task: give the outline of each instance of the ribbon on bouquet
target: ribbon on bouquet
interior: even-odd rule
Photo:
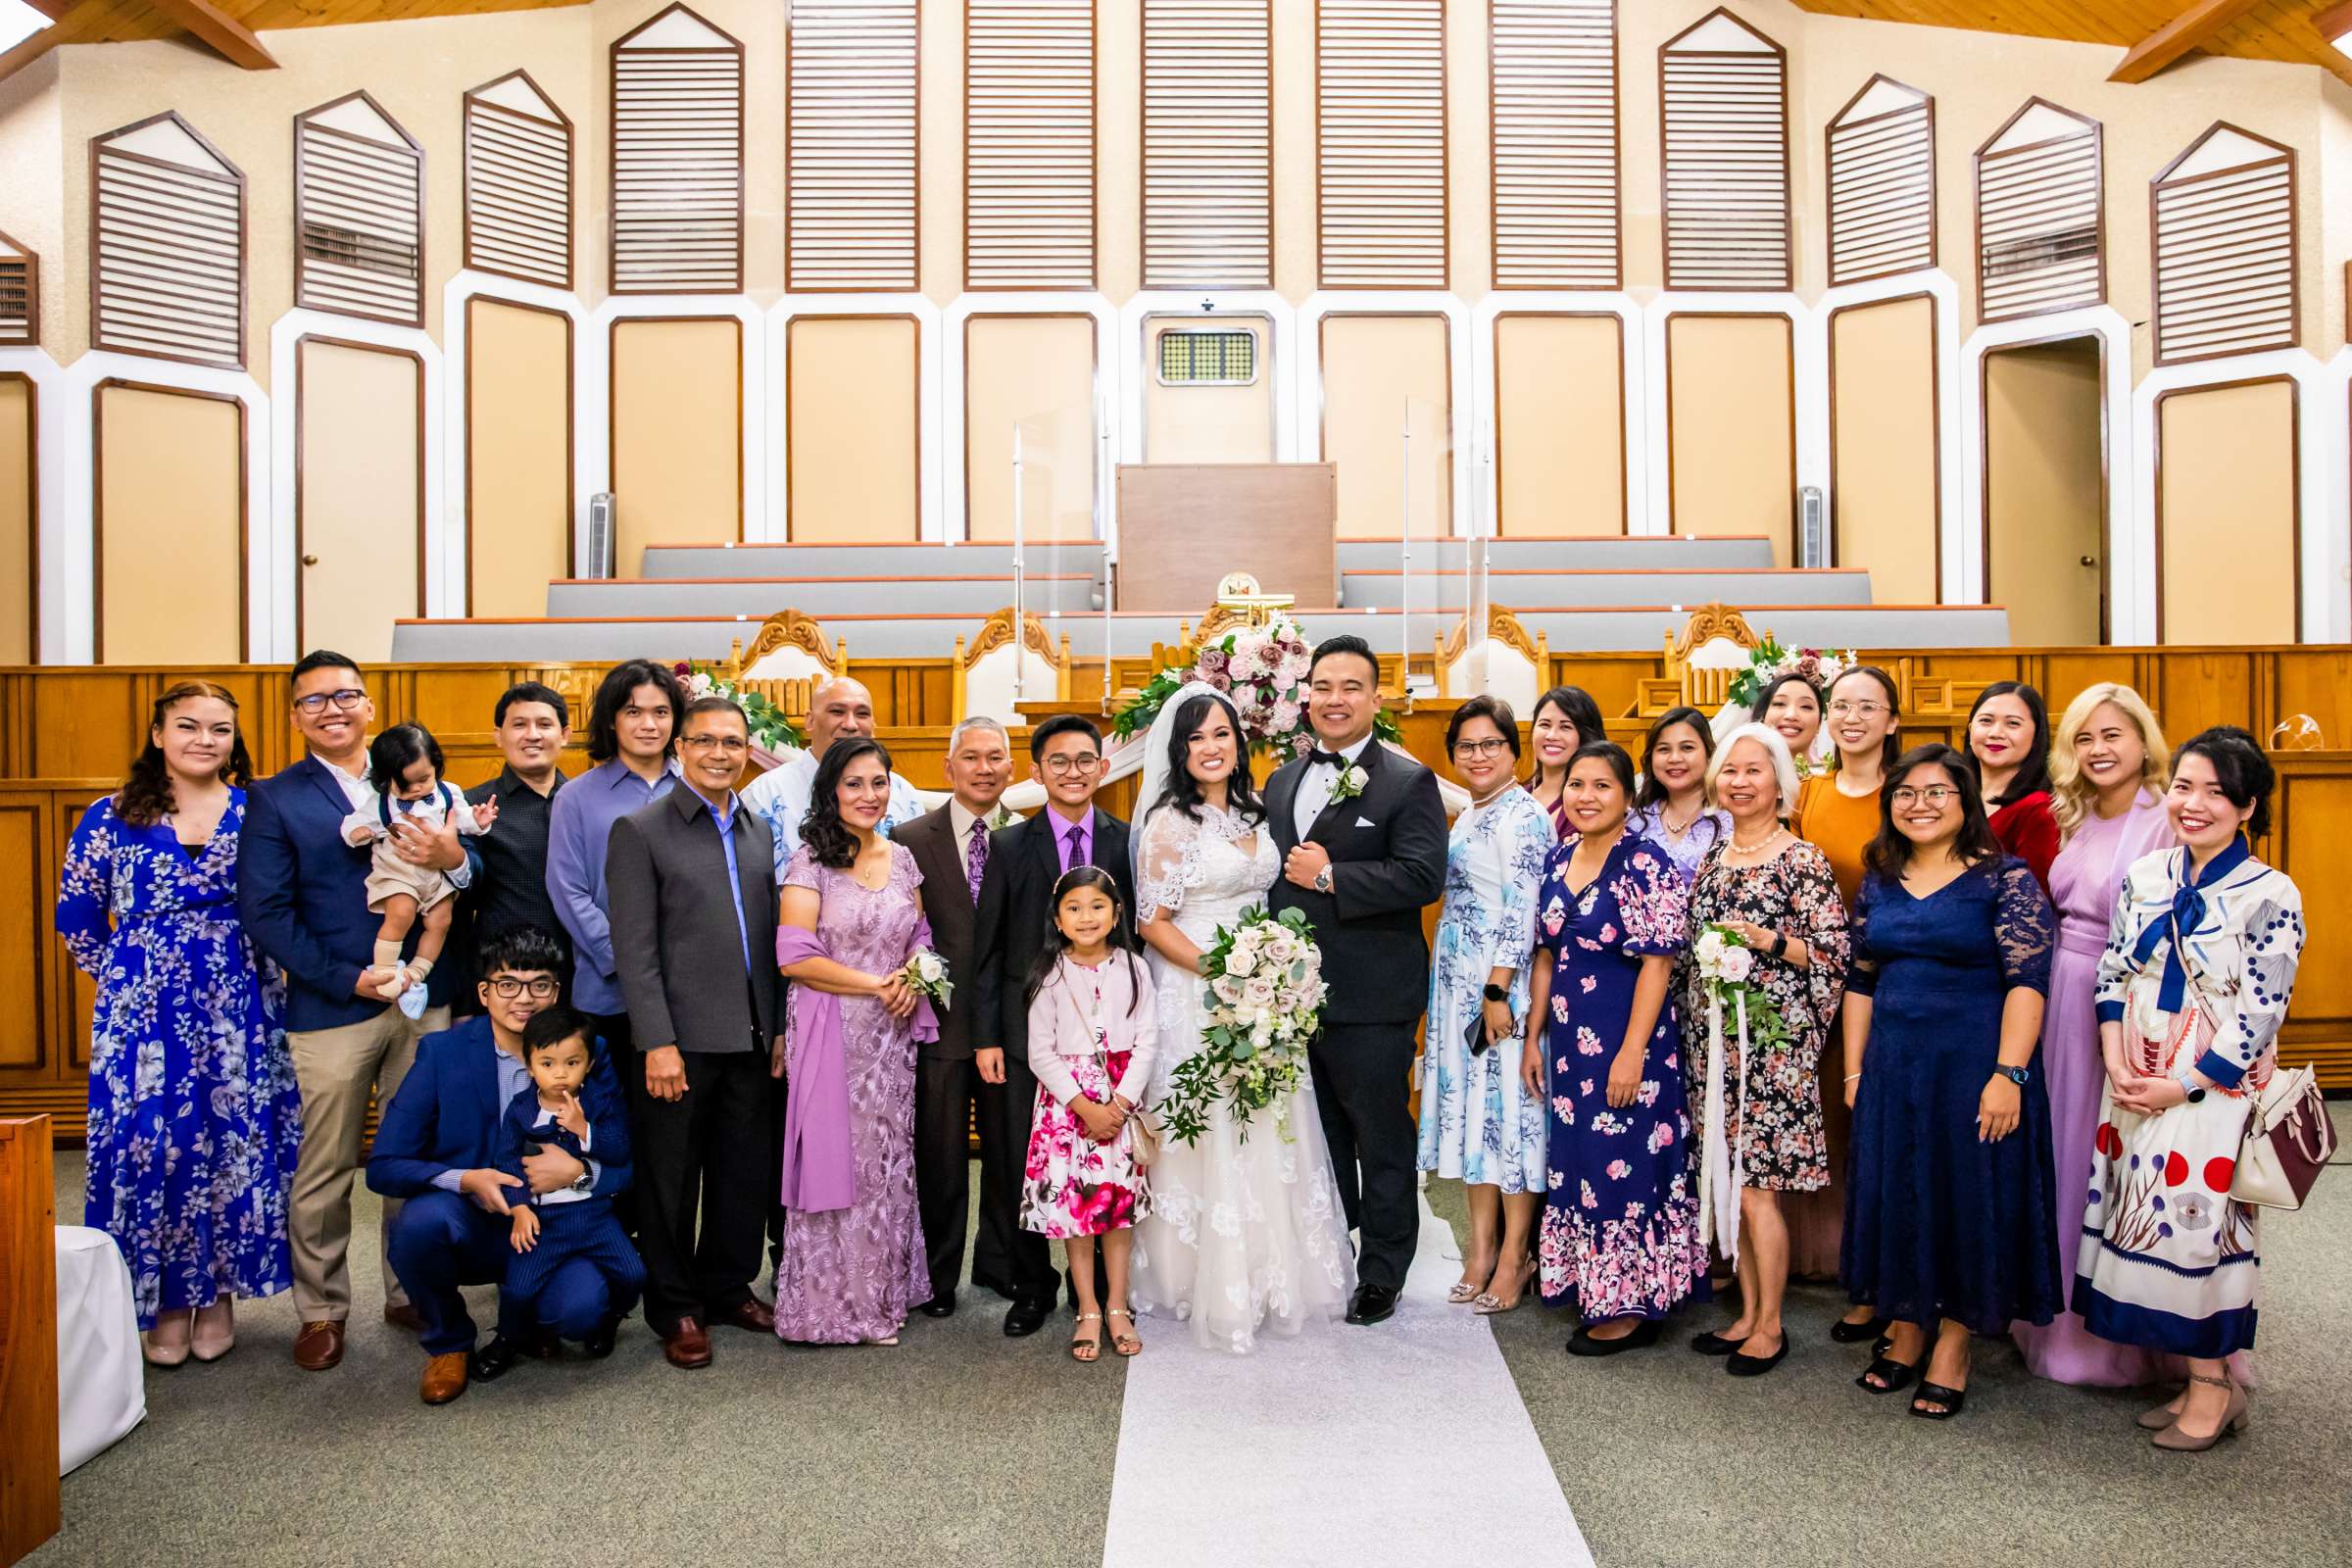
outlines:
[[[1702,1243],[1716,1243],[1732,1265],[1737,1266],[1740,1224],[1740,1194],[1744,1186],[1743,1157],[1732,1150],[1726,1129],[1725,1044],[1722,998],[1713,986],[1708,987],[1708,1040],[1705,1096],[1705,1130],[1702,1145],[1699,1226]],[[1749,1036],[1745,994],[1735,996],[1739,1056],[1740,1119],[1744,1128]]]

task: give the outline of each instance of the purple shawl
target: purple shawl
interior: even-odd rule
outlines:
[[[787,1208],[815,1213],[850,1208],[856,1197],[841,998],[808,985],[791,985],[787,1066],[788,1089],[781,1178],[781,1200]],[[812,956],[831,956],[816,932],[786,924],[777,930],[777,962],[783,967]],[[937,1017],[928,999],[920,999],[909,1022],[916,1042],[938,1039]],[[932,945],[929,923],[920,920],[908,952]]]

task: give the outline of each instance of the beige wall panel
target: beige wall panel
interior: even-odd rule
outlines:
[[[107,385],[96,398],[99,645],[102,662],[113,663],[197,663],[240,662],[244,655],[245,512],[247,491],[240,409],[233,401]]]
[[[1685,314],[1671,318],[1667,329],[1670,471],[1673,533],[1703,536],[1764,536],[1771,540],[1776,565],[1790,565],[1795,502],[1791,327],[1786,317],[1710,317]]]
[[[35,587],[32,555],[37,529],[35,511],[34,428],[35,397],[30,380],[0,375],[0,664],[31,662],[33,659],[32,630]]]
[[[919,468],[919,326],[911,318],[796,318],[787,326],[789,537],[796,542],[888,542],[916,540],[920,530]]]
[[[1402,434],[1410,427],[1412,448],[1410,527],[1414,538],[1450,534],[1451,424],[1447,321],[1439,316],[1325,316],[1320,323],[1323,396],[1320,457],[1337,465],[1339,537],[1397,539],[1404,524]]]
[[[965,347],[966,524],[970,540],[1008,540],[1013,536],[1012,457],[1017,424],[1024,466],[1021,522],[1027,540],[1080,541],[1093,539],[1094,466],[1098,458],[1094,424],[1096,323],[1091,317],[1030,318],[974,317],[967,321]]]
[[[572,343],[570,320],[563,315],[477,299],[467,305],[466,347],[468,614],[493,617],[544,615],[547,582],[571,572],[572,494],[571,474]]]
[[[367,663],[389,659],[394,620],[421,614],[420,564],[423,512],[421,365],[410,355],[312,341],[299,345],[296,476],[301,608],[297,639],[305,648],[325,643]]]
[[[742,322],[731,317],[718,319],[623,320],[613,323],[612,339],[612,471],[617,510],[615,570],[622,577],[640,575],[644,546],[655,543],[709,544],[742,539]]]
[[[2080,340],[1993,352],[1984,361],[1985,532],[1988,601],[2008,608],[2012,642],[2026,646],[2097,644],[2101,639],[2101,587],[2106,554],[2100,357],[2095,341]]]
[[[1275,0],[1271,6],[1272,161],[1274,187],[1274,281],[1276,290],[1295,306],[1314,291],[1318,274],[1316,39],[1314,4]]]
[[[1109,299],[1124,300],[1140,288],[1142,268],[1142,6],[1095,0],[1096,65],[1096,126],[1095,233],[1098,286]]]
[[[1499,503],[1498,533],[1543,537],[1620,535],[1626,532],[1622,324],[1616,316],[1572,316],[1504,315],[1495,318],[1495,444]]]
[[[1841,311],[1832,320],[1833,447],[1832,509],[1835,565],[1869,570],[1874,602],[1928,605],[1937,600],[1938,450],[1936,324],[1934,301],[1918,297]]]
[[[1218,323],[1225,330],[1250,329],[1255,340],[1256,380],[1248,386],[1163,386],[1157,377],[1159,334],[1180,321],[1154,321],[1149,327],[1142,369],[1146,414],[1145,461],[1154,464],[1245,464],[1274,462],[1272,338],[1265,321],[1228,318]]]
[[[2296,387],[2289,381],[2173,393],[2159,403],[2159,557],[2161,640],[2167,643],[2277,643],[2297,639],[2298,458]]]

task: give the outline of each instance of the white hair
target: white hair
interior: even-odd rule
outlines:
[[[1709,803],[1720,805],[1717,795],[1718,777],[1733,748],[1742,740],[1753,740],[1762,747],[1771,762],[1779,794],[1778,816],[1786,817],[1795,808],[1799,788],[1795,766],[1785,738],[1764,723],[1748,722],[1736,727],[1720,740],[1709,759],[1705,781]]]
[[[996,731],[1009,749],[1009,735],[1004,725],[995,717],[984,714],[972,714],[957,722],[951,731],[947,744],[948,755],[953,756],[966,732],[975,729],[987,729]]]

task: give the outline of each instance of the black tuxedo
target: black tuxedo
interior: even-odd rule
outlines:
[[[1004,1050],[1005,1081],[998,1092],[996,1135],[1014,1162],[1012,1201],[1002,1215],[992,1214],[986,1202],[989,1128],[982,1129],[984,1200],[973,1262],[973,1282],[1016,1298],[1052,1298],[1055,1286],[1050,1247],[1043,1236],[1019,1228],[1017,1218],[1019,1173],[1025,1164],[1038,1088],[1028,1065],[1026,980],[1052,930],[1051,893],[1061,873],[1059,836],[1068,824],[1050,808],[992,833],[978,914],[977,1006],[972,1021],[972,1045]],[[1121,929],[1132,946],[1135,900],[1127,823],[1098,808],[1094,814],[1087,860],[1110,873],[1118,885],[1126,918]]]
[[[1356,760],[1367,778],[1359,795],[1332,802],[1318,814],[1304,840],[1322,846],[1331,857],[1333,891],[1325,895],[1278,878],[1267,898],[1271,912],[1299,908],[1315,930],[1329,991],[1321,1031],[1309,1052],[1318,1103],[1348,1222],[1360,1231],[1359,1279],[1364,1286],[1400,1290],[1417,1243],[1416,1129],[1408,1104],[1415,1022],[1426,1007],[1430,959],[1420,912],[1444,893],[1448,832],[1435,776],[1419,763],[1373,741]],[[1310,760],[1301,758],[1275,770],[1264,791],[1270,829],[1284,860],[1300,842],[1293,810]]]

